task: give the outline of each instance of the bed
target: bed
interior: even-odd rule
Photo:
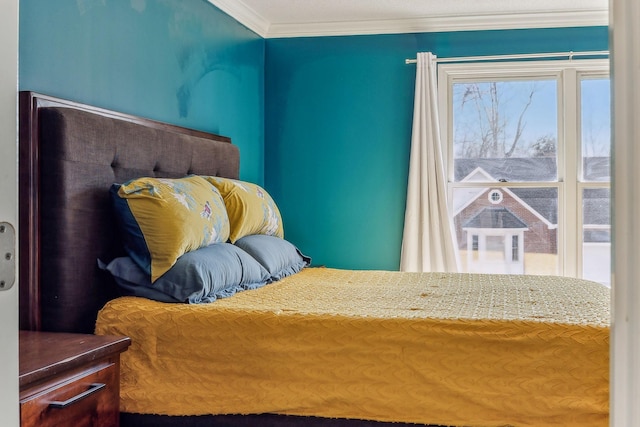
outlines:
[[[304,265],[292,272],[210,303],[192,304],[156,301],[124,293],[103,266],[126,254],[110,194],[113,184],[143,177],[181,179],[186,176],[239,179],[239,152],[230,139],[31,92],[20,93],[20,320],[22,329],[128,335],[133,343],[121,360],[121,425],[268,426],[361,426],[444,425],[467,426],[608,426],[609,372],[609,291],[597,283],[560,277],[352,271],[310,266],[307,258],[292,243]]]

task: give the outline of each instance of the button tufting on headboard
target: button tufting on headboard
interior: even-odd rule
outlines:
[[[20,299],[21,329],[73,332],[93,332],[97,311],[114,296],[116,287],[112,279],[97,268],[97,258],[108,261],[123,252],[109,204],[108,191],[112,184],[155,173],[164,177],[184,176],[184,170],[203,175],[218,174],[237,179],[239,168],[239,151],[227,138],[29,92],[22,92],[20,98],[20,275],[30,286],[21,286]]]

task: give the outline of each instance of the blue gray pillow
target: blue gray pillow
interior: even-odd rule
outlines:
[[[108,264],[98,261],[100,268],[109,272],[114,278],[116,282],[127,294],[139,296],[163,302],[209,303],[219,298],[227,297],[243,290],[260,288],[270,281],[271,276],[265,268],[247,253],[238,247],[228,243],[218,243],[186,253],[179,258],[171,269],[158,278],[155,282],[151,284],[150,275],[139,267],[130,257],[120,257],[113,260]]]
[[[293,244],[279,237],[267,235],[249,235],[237,240],[234,244],[249,254],[259,262],[269,273],[270,277],[270,281],[275,281],[298,272],[311,263],[311,258],[302,254]]]

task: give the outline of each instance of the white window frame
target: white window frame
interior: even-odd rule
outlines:
[[[582,277],[583,220],[581,214],[583,188],[610,188],[610,182],[582,182],[580,103],[580,82],[583,77],[598,77],[609,78],[609,61],[605,59],[580,59],[571,60],[457,63],[443,63],[438,65],[438,97],[440,116],[440,128],[445,168],[447,172],[449,203],[451,207],[454,189],[473,187],[483,188],[490,187],[505,188],[530,187],[532,183],[508,182],[483,182],[454,182],[453,129],[452,117],[453,111],[453,84],[461,82],[553,79],[557,81],[558,106],[557,140],[558,182],[535,183],[536,187],[549,187],[558,189],[558,274],[573,277]]]

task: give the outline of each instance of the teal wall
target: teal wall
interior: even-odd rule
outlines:
[[[580,28],[434,33],[391,35],[273,39],[266,39],[265,170],[266,186],[278,204],[283,214],[286,237],[314,259],[314,263],[340,268],[398,270],[404,217],[414,91],[415,65],[405,65],[404,58],[415,58],[416,52],[431,51],[440,57],[569,51],[608,50],[607,27]]]
[[[408,168],[415,67],[404,63],[404,58],[414,58],[417,51],[432,51],[440,57],[561,51],[600,50],[608,48],[607,27],[603,27],[276,39],[263,39],[204,0],[20,0],[20,89],[37,91],[142,116],[230,136],[241,149],[241,178],[264,185],[278,203],[284,219],[286,237],[315,259],[314,263],[334,267],[360,269],[398,269]]]
[[[204,0],[20,0],[19,74],[21,90],[31,90],[159,120],[229,136],[240,148],[242,156],[241,178],[263,184],[264,176],[264,81],[265,41],[260,37]]]

